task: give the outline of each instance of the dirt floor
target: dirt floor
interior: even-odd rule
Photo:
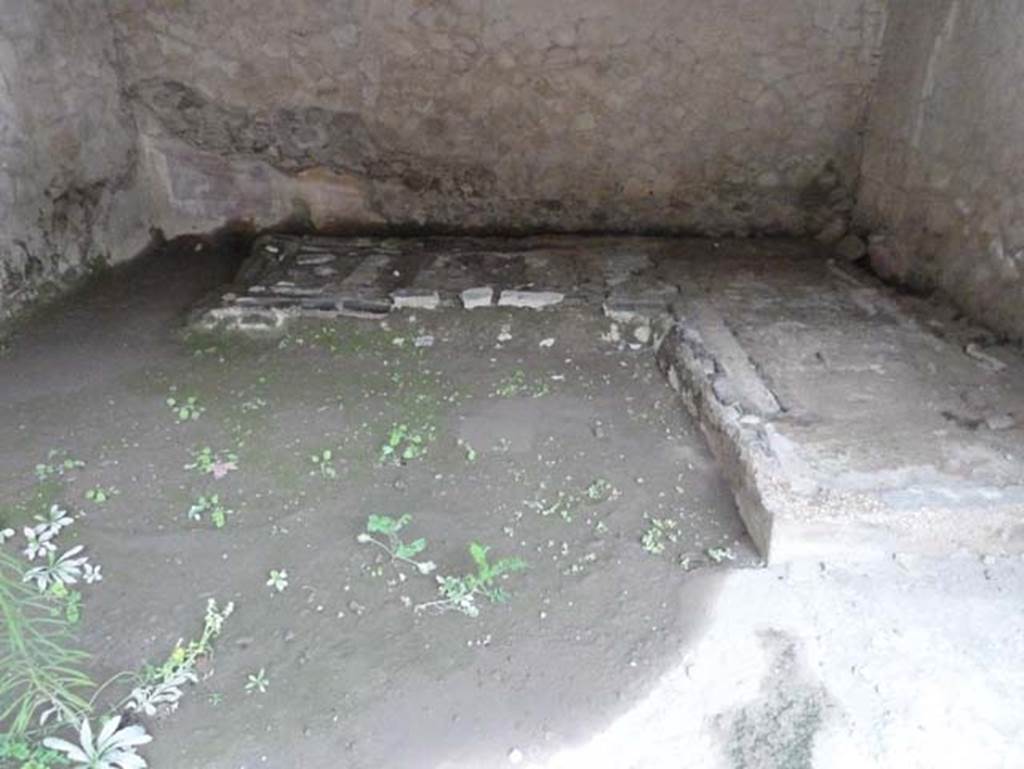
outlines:
[[[680,612],[676,601],[693,570],[757,563],[724,481],[645,347],[602,339],[610,323],[590,309],[400,312],[385,322],[348,319],[296,322],[285,334],[263,340],[180,334],[181,313],[230,270],[184,240],[176,250],[92,289],[15,337],[0,366],[0,484],[6,493],[2,524],[18,528],[56,502],[79,516],[63,544],[83,544],[105,579],[83,590],[82,642],[95,656],[96,679],[162,661],[177,640],[198,630],[207,597],[236,602],[207,679],[191,690],[177,712],[154,727],[156,738],[146,753],[155,767],[321,766],[392,767],[502,764],[510,750],[529,748],[534,757],[583,739],[647,690],[695,629],[694,617]],[[501,605],[482,599],[478,616],[417,606],[439,599],[435,576],[473,572],[469,543],[490,545],[492,558],[520,557],[528,566],[502,582],[510,599]],[[357,539],[371,514],[412,517],[401,536],[428,540],[420,559],[438,564],[428,576]],[[185,467],[204,446],[237,465],[220,478]],[[220,529],[205,510],[193,521],[187,513],[199,497],[216,494],[228,512]],[[78,459],[85,465],[38,482],[33,467]],[[166,400],[192,398],[201,414],[181,421]],[[267,693],[246,694],[247,676],[264,669]],[[281,592],[266,584],[271,570],[286,570],[288,586]],[[101,505],[85,498],[96,487],[117,490]]]
[[[236,254],[199,240],[183,240],[40,315],[12,338],[0,359],[0,526],[19,526],[57,502],[78,516],[61,543],[82,544],[105,578],[86,586],[78,629],[96,680],[163,661],[177,640],[198,634],[208,598],[236,603],[211,660],[174,713],[141,718],[155,739],[141,751],[155,769],[335,767],[474,769],[520,765],[546,769],[1012,767],[1024,765],[1024,560],[963,557],[935,561],[903,556],[863,565],[759,568],[728,491],[699,435],[658,372],[650,349],[611,340],[608,321],[589,309],[399,312],[385,321],[304,321],[265,341],[180,334],[186,309],[237,267]],[[415,607],[440,599],[434,577],[472,572],[471,541],[528,565],[500,582],[508,601],[479,600],[479,616]],[[407,543],[422,537],[436,570],[426,575],[358,539],[372,515],[412,516],[400,534]],[[199,497],[215,494],[226,512],[220,529],[210,508],[188,516]],[[184,467],[210,446],[220,478]],[[180,422],[166,399],[186,404],[192,396],[201,414]],[[271,570],[287,572],[287,587],[269,585]],[[96,487],[110,492],[103,504],[86,498]],[[262,670],[267,690],[246,684]],[[67,457],[86,464],[59,472]]]

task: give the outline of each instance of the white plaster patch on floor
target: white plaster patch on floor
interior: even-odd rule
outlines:
[[[970,556],[938,561],[901,560],[853,569],[821,569],[816,565],[695,577],[692,590],[700,591],[704,580],[723,580],[718,599],[708,611],[706,631],[647,695],[587,743],[526,764],[537,769],[656,769],[679,768],[768,769],[793,766],[820,769],[939,769],[959,767],[1007,769],[1024,765],[1024,627],[1020,597],[1024,592],[1024,560],[1007,559],[985,564]],[[806,761],[800,756],[800,731],[790,732],[784,722],[793,707],[771,708],[772,699],[788,705],[820,690],[821,720],[809,737]],[[754,755],[741,753],[736,715],[745,712],[741,725],[757,732]],[[782,713],[778,719],[758,721],[759,714]]]

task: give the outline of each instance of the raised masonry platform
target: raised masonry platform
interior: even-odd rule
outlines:
[[[379,319],[401,309],[513,307],[549,310],[567,306],[592,307],[618,321],[653,330],[651,341],[663,371],[701,427],[733,485],[740,511],[755,542],[770,561],[864,558],[896,552],[942,553],[965,549],[984,554],[1024,552],[1024,355],[964,320],[948,305],[899,295],[856,268],[827,259],[816,244],[775,241],[552,237],[517,239],[391,239],[272,236],[259,238],[235,285],[197,313],[200,325],[251,330],[280,329],[291,317],[351,315]]]

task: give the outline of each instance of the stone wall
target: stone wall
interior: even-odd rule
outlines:
[[[842,233],[857,182],[867,98],[873,83],[885,20],[884,0],[568,0],[321,0],[206,2],[110,0],[136,115],[156,223],[172,234],[242,219],[265,225],[294,216],[323,228],[351,225],[414,225],[442,229],[674,230],[707,233]]]
[[[1016,0],[915,0],[893,3],[884,48],[884,58],[869,124],[857,218],[863,227],[875,233],[870,250],[872,265],[883,275],[927,289],[938,287],[955,298],[969,313],[1016,338],[1024,338],[1024,50],[1024,3]]]
[[[148,236],[142,221],[143,204],[133,185],[137,154],[136,132],[131,116],[121,101],[115,67],[114,40],[103,0],[0,0],[0,321],[6,319],[50,285],[64,285],[96,262],[120,260],[139,251]]]

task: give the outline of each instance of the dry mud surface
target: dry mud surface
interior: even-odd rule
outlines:
[[[14,339],[4,361],[0,465],[5,525],[17,526],[56,501],[79,516],[64,544],[83,544],[106,578],[86,588],[80,639],[93,654],[96,679],[162,660],[177,639],[197,632],[207,597],[236,604],[211,666],[174,714],[151,725],[156,738],[145,752],[155,767],[321,766],[392,767],[502,764],[515,746],[536,758],[581,740],[647,691],[700,623],[677,600],[694,571],[717,567],[707,552],[727,548],[733,567],[757,561],[723,481],[697,432],[666,387],[648,348],[602,339],[610,323],[590,309],[400,312],[383,322],[347,319],[296,322],[283,335],[265,339],[176,335],[179,313],[216,274],[183,276],[159,260],[124,282],[96,288]],[[482,605],[478,617],[413,609],[438,597],[436,581],[356,540],[370,514],[413,516],[402,536],[424,538],[439,575],[471,572],[470,541],[491,546],[494,557],[520,557],[529,567],[504,581],[508,603]],[[184,467],[202,446],[237,455],[236,468],[219,479]],[[422,441],[418,456],[398,464],[381,455],[396,425]],[[197,496],[215,494],[230,512],[223,529],[186,515]],[[37,482],[32,469],[56,449],[86,464],[57,478]],[[670,521],[662,553],[648,553],[640,542],[652,518]],[[196,397],[200,418],[179,423],[166,398]],[[245,693],[246,677],[262,668],[270,684],[266,693]],[[288,588],[278,593],[265,582],[271,569],[288,571]],[[84,498],[96,485],[120,492],[101,505]],[[323,468],[311,458],[331,452]]]

